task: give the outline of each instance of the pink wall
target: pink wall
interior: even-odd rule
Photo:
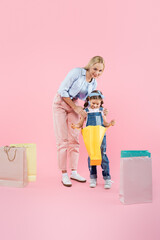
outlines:
[[[160,44],[159,12],[160,4],[155,0],[115,1],[101,0],[97,1],[85,0],[77,1],[73,0],[63,1],[54,1],[32,0],[26,1],[14,0],[0,1],[0,24],[1,28],[0,47],[0,83],[1,88],[0,101],[1,116],[0,121],[0,146],[12,143],[36,142],[38,151],[38,177],[57,174],[56,151],[52,119],[52,100],[60,84],[70,69],[77,67],[84,66],[93,55],[102,55],[106,62],[106,68],[104,73],[98,81],[98,88],[104,91],[106,106],[109,110],[109,119],[116,118],[116,126],[108,131],[108,153],[111,163],[112,175],[116,178],[119,173],[119,164],[120,150],[127,149],[147,149],[151,151],[153,158],[153,171],[155,175],[159,172],[158,149],[159,144],[158,137],[160,132],[159,121],[160,112],[159,107],[159,66]],[[87,154],[83,153],[84,146],[81,137],[81,159],[85,159],[79,163],[80,170],[88,167],[84,165]]]

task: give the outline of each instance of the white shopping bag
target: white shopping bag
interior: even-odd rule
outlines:
[[[152,169],[151,154],[147,151],[121,151],[120,170],[120,189],[119,193],[120,201],[125,204],[129,204],[142,203],[152,202]]]

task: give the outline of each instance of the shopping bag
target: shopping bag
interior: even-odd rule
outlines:
[[[19,148],[6,146],[4,147],[0,147],[0,186],[18,187],[22,187],[26,186],[28,182],[27,171],[26,148]]]
[[[88,154],[90,158],[90,164],[91,166],[96,165],[101,165],[102,158],[101,153],[101,145],[104,135],[106,131],[106,128],[102,126],[98,125],[99,126],[88,126],[82,129],[82,134],[83,138]]]
[[[9,146],[22,147],[26,148],[27,163],[28,169],[28,181],[31,182],[36,181],[37,168],[36,157],[36,144],[31,143],[29,144],[12,144]]]
[[[150,152],[146,151],[121,151],[120,170],[120,189],[119,193],[120,201],[125,204],[143,203],[152,202],[152,167],[151,156]]]

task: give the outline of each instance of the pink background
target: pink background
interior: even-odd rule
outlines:
[[[93,1],[61,0],[57,1],[45,0],[0,0],[0,109],[1,113],[0,122],[0,146],[16,143],[37,143],[37,160],[38,174],[36,183],[30,183],[26,189],[17,189],[0,187],[1,237],[3,240],[50,239],[95,239],[99,238],[115,240],[122,239],[159,240],[160,236],[159,224],[160,210],[160,195],[159,188],[160,184],[159,140],[160,129],[159,124],[160,113],[159,109],[160,97],[159,91],[160,87],[159,59],[160,53],[160,4],[158,0],[113,1],[105,0]],[[115,118],[116,126],[107,131],[108,151],[112,178],[114,182],[112,189],[108,191],[103,190],[103,181],[100,168],[98,170],[98,186],[94,189],[89,189],[89,182],[82,184],[74,182],[72,188],[64,188],[60,182],[61,176],[57,168],[56,151],[52,117],[52,104],[53,98],[62,80],[71,68],[85,66],[94,55],[102,55],[106,62],[106,70],[98,81],[98,89],[102,90],[105,97],[105,105],[109,110],[108,120]],[[120,150],[148,149],[152,154],[153,178],[153,203],[124,206],[118,200],[119,180]],[[81,136],[80,137],[81,149],[79,165],[79,172],[89,180],[89,175],[86,162],[87,154]]]

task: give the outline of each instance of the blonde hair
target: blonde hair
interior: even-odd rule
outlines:
[[[94,64],[98,63],[102,63],[103,65],[103,71],[105,67],[105,64],[104,59],[100,56],[96,56],[92,58],[89,62],[84,68],[85,70],[89,70]]]

